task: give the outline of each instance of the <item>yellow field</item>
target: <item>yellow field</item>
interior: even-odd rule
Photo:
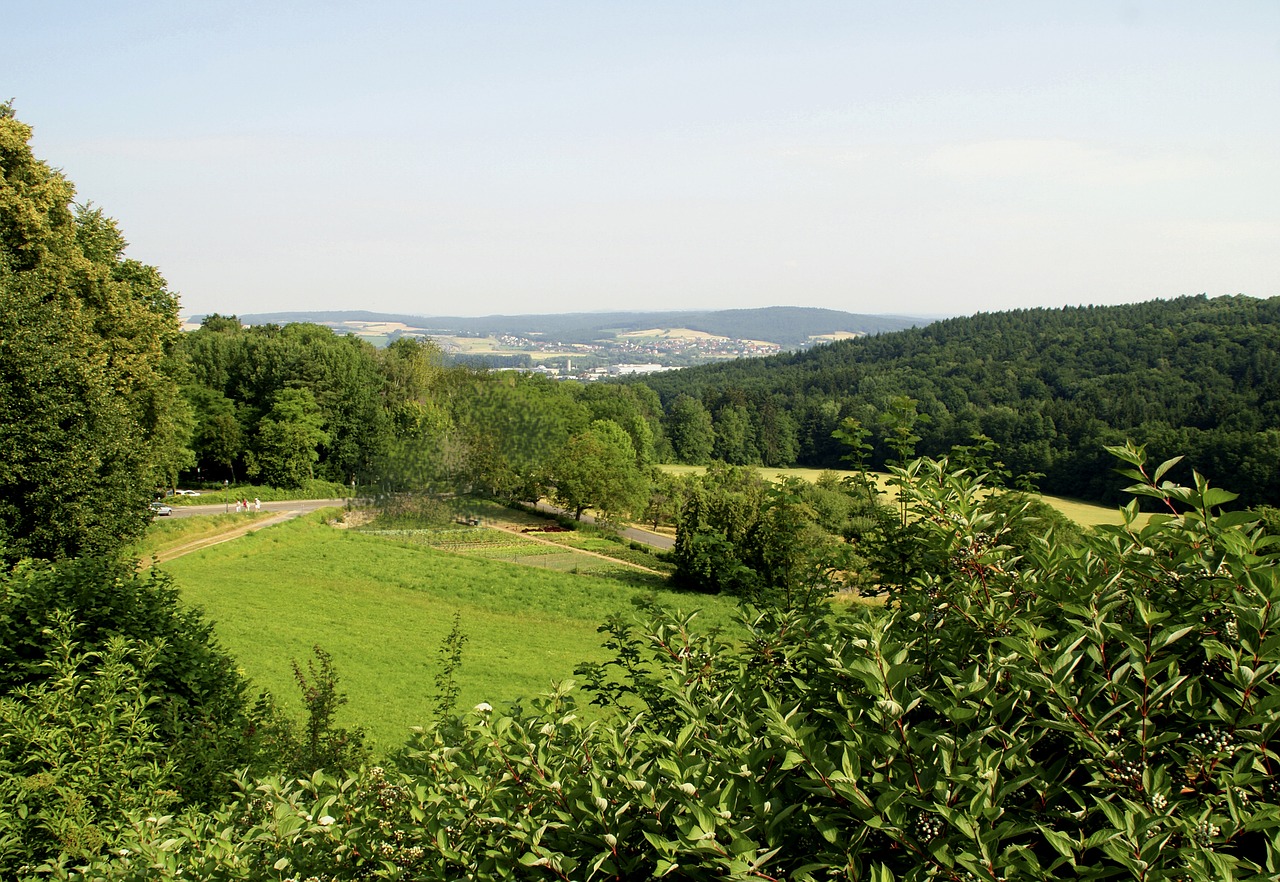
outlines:
[[[616,335],[620,338],[633,339],[684,339],[726,341],[730,338],[685,328],[673,328],[667,329],[655,328],[646,330],[634,331]]]

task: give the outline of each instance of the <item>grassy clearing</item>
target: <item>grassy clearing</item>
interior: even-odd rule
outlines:
[[[468,640],[459,677],[462,707],[484,700],[496,704],[545,691],[553,681],[568,678],[579,661],[603,659],[597,628],[610,614],[632,612],[631,599],[649,593],[668,606],[700,610],[707,623],[732,628],[737,607],[726,599],[633,587],[620,579],[584,576],[443,552],[407,537],[331,528],[313,514],[166,563],[188,603],[202,607],[246,672],[296,714],[302,710],[290,667],[292,658],[304,662],[317,643],[332,654],[351,703],[340,712],[343,722],[364,724],[380,750],[400,746],[410,728],[428,718],[438,665],[437,651],[457,611]]]
[[[664,576],[674,572],[674,565],[659,559],[647,550],[621,541],[606,528],[562,518],[554,519],[521,507],[509,507],[491,500],[460,497],[438,503],[434,510],[417,514],[382,516],[360,529],[374,534],[398,537],[444,551],[570,572],[616,575],[631,584],[665,588]],[[545,529],[555,526],[557,520],[574,528],[567,532]],[[634,567],[642,567],[657,573],[642,573]],[[599,555],[611,559],[602,562]]]

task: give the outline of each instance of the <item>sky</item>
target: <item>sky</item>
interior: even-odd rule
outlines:
[[[121,224],[131,257],[159,267],[188,314],[360,309],[419,316],[811,306],[861,313],[938,316],[1042,306],[1126,303],[1191,294],[1280,296],[1280,2],[901,0],[469,2],[43,1],[5,11],[0,92],[34,130],[32,148]]]

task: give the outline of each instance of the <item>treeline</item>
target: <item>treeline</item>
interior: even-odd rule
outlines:
[[[839,466],[846,451],[833,434],[850,417],[871,432],[870,466],[879,468],[893,457],[892,440],[905,401],[913,402],[919,454],[940,455],[983,436],[993,442],[1005,467],[1015,474],[1037,475],[1044,491],[1110,502],[1118,492],[1102,447],[1129,439],[1145,445],[1153,457],[1186,456],[1176,478],[1188,481],[1191,469],[1222,476],[1251,503],[1272,502],[1280,495],[1280,298],[1260,300],[1242,296],[1211,299],[1201,296],[1121,306],[1023,310],[944,320],[922,328],[835,343],[806,352],[653,375],[642,380],[663,400],[665,427],[677,459],[687,462],[725,461],[737,464]]]
[[[490,372],[457,365],[446,366],[438,349],[430,343],[403,337],[381,351],[351,335],[339,336],[323,326],[305,324],[242,326],[235,318],[212,315],[178,347],[189,379],[182,389],[192,414],[191,460],[184,477],[232,481],[245,476],[276,486],[296,487],[313,478],[356,485],[368,495],[406,491],[479,492],[503,498],[535,499],[550,492],[574,509],[593,507],[626,514],[644,505],[646,469],[669,452],[662,445],[658,397],[645,387],[563,384],[532,374]]]

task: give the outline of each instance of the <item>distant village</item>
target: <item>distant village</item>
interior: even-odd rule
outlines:
[[[665,330],[645,333],[623,335],[608,341],[568,344],[514,335],[500,335],[495,338],[502,349],[515,353],[537,354],[525,370],[556,378],[590,381],[620,376],[648,374],[698,364],[743,357],[756,357],[776,354],[782,350],[778,344],[762,341],[739,340],[682,330]],[[448,352],[448,338],[433,337]]]
[[[761,340],[737,339],[684,328],[658,328],[627,332],[592,342],[563,342],[532,333],[526,335],[505,333],[491,335],[417,327],[396,321],[318,321],[340,334],[352,334],[380,347],[402,337],[431,340],[453,361],[483,367],[535,373],[556,379],[573,379],[587,382],[623,376],[647,374],[730,359],[771,356],[784,350],[779,343]],[[808,345],[861,334],[841,332],[809,339]],[[189,331],[199,327],[198,321],[188,320],[183,327]]]

